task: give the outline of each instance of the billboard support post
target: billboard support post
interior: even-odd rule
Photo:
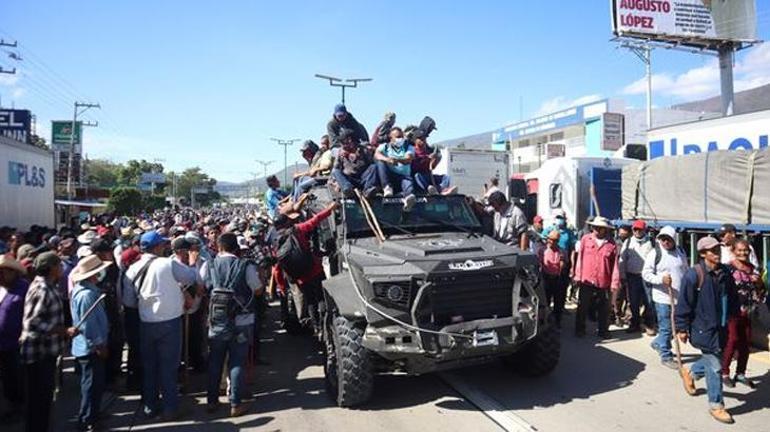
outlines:
[[[67,174],[67,187],[66,187],[68,199],[72,200],[74,196],[73,181],[73,168],[75,145],[75,138],[77,131],[77,119],[79,115],[91,108],[101,108],[99,104],[75,102],[74,107],[72,124],[69,143],[68,165]],[[98,126],[98,123],[94,124],[82,124],[82,126]],[[82,146],[82,136],[79,137]],[[81,110],[78,108],[84,108]]]
[[[733,72],[733,53],[734,49],[732,43],[727,43],[721,46],[718,49],[719,58],[721,93],[722,111],[723,116],[728,116],[733,114],[734,108],[734,95]]]

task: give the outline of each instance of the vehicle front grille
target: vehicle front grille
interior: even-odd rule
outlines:
[[[508,317],[512,316],[513,272],[496,272],[480,273],[472,272],[472,274],[460,274],[454,273],[431,276],[427,281],[433,283],[424,294],[417,309],[416,318],[422,324],[438,328],[452,324],[482,319],[490,319]]]

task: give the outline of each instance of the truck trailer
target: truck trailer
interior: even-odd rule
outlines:
[[[442,153],[442,159],[433,171],[434,175],[449,175],[452,186],[458,186],[458,192],[465,195],[478,197],[483,194],[485,186],[493,176],[500,180],[500,189],[507,194],[507,190],[504,186],[510,174],[510,154],[504,151],[486,150],[469,150],[453,148],[443,148]]]
[[[50,151],[8,138],[0,136],[0,226],[10,226],[22,230],[27,230],[33,225],[55,227],[53,153]]]

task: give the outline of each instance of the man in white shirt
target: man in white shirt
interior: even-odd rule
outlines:
[[[164,256],[168,245],[168,239],[162,236],[156,231],[150,231],[142,235],[140,244],[144,253],[140,260],[127,271],[126,276],[131,285],[136,296],[140,320],[140,346],[143,368],[143,391],[144,413],[149,417],[154,417],[160,412],[159,391],[162,396],[164,417],[169,421],[177,417],[179,406],[179,400],[177,390],[177,370],[180,364],[182,336],[182,317],[186,301],[181,287],[197,284],[198,276],[194,267],[189,267]],[[127,296],[124,291],[124,303]]]
[[[675,228],[666,225],[659,233],[657,237],[658,246],[647,254],[642,272],[643,279],[652,286],[652,297],[656,310],[658,321],[658,334],[651,344],[652,348],[659,352],[662,364],[673,369],[678,369],[678,364],[674,361],[671,349],[671,339],[673,335],[670,318],[672,304],[671,293],[674,299],[678,298],[678,293],[682,279],[688,269],[687,258],[683,251],[677,247]]]
[[[644,325],[649,336],[655,336],[655,318],[650,301],[647,296],[642,276],[642,272],[646,258],[650,251],[654,249],[654,244],[648,239],[646,223],[642,220],[635,220],[632,226],[633,235],[622,243],[619,259],[619,270],[622,283],[627,289],[632,316],[630,325],[626,331],[628,333],[635,333],[641,330],[641,317],[640,308],[644,306]]]

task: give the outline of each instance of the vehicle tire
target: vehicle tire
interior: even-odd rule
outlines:
[[[327,390],[339,407],[354,407],[365,403],[371,398],[374,378],[370,353],[363,345],[364,326],[340,316],[335,316],[327,322],[328,328],[324,343],[326,355],[324,366]]]
[[[504,363],[512,370],[525,376],[535,377],[547,375],[554,370],[559,362],[561,346],[559,329],[554,325],[548,325],[541,334],[536,337],[518,352],[504,359]]]

